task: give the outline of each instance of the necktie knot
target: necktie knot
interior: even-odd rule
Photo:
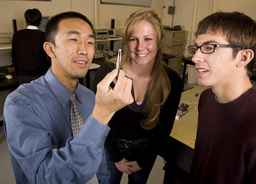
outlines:
[[[73,103],[75,103],[76,99],[76,95],[77,94],[73,93],[70,98],[70,102]]]

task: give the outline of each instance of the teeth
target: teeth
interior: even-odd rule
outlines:
[[[199,69],[197,70],[199,73],[203,73],[209,71],[205,69]]]
[[[147,55],[148,54],[136,54],[140,57],[143,57]]]
[[[78,63],[83,63],[84,64],[86,62],[82,61],[75,61]]]

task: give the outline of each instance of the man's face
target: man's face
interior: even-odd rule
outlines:
[[[235,77],[237,69],[236,64],[236,59],[233,55],[232,48],[226,47],[217,47],[214,52],[210,54],[206,54],[202,53],[200,49],[198,49],[192,59],[195,65],[197,71],[198,83],[203,86],[216,87],[214,86],[221,87],[227,87],[234,82]],[[200,46],[206,44],[229,44],[223,35],[219,34],[207,34],[209,33],[200,35],[196,39],[196,45]]]
[[[52,45],[52,51],[55,57],[51,57],[52,61],[52,70],[54,74],[62,83],[66,85],[71,82],[77,82],[77,78],[84,78],[92,62],[94,53],[94,49],[95,39],[93,35],[93,31],[87,22],[81,19],[77,18],[70,18],[60,21],[55,39],[55,45],[56,46]]]

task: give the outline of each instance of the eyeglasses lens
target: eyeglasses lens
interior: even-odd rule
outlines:
[[[211,44],[205,44],[207,45],[198,46],[194,45],[190,45],[188,48],[188,52],[191,54],[195,54],[198,49],[200,49],[202,53],[207,54],[213,53],[215,50],[215,46]]]
[[[202,45],[201,48],[202,53],[209,54],[214,52],[215,50],[215,49],[214,45]]]
[[[195,54],[195,53],[197,50],[198,49],[197,46],[193,45],[192,45],[188,47],[188,52],[191,54]]]

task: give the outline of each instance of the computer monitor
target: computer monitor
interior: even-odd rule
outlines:
[[[50,18],[49,16],[43,16],[41,22],[40,27],[39,25],[39,30],[43,31],[44,33],[45,31],[45,29],[46,25]]]
[[[13,32],[14,34],[17,30],[17,24],[16,19],[13,19],[12,22],[13,28]]]

